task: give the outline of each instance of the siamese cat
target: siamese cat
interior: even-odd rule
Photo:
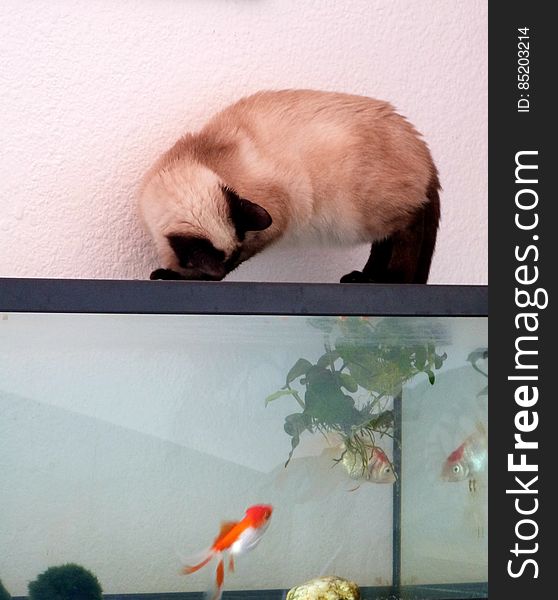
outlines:
[[[372,253],[362,271],[354,271],[342,277],[341,282],[427,283],[440,215],[438,174],[427,146],[413,126],[386,102],[354,95],[308,90],[262,91],[234,103],[214,116],[199,132],[186,134],[156,162],[144,178],[139,201],[140,214],[156,245],[162,266],[151,274],[151,279],[182,279],[221,280],[236,267],[280,239],[303,241],[312,239],[331,244],[354,245],[369,241]]]

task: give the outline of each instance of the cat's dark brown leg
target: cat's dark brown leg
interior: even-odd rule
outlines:
[[[435,246],[440,215],[439,194],[439,184],[436,172],[434,172],[426,194],[428,201],[422,208],[418,210],[406,228],[396,232],[385,240],[372,244],[371,254],[362,272],[354,271],[341,279],[341,283],[357,283],[364,282],[387,283],[427,283],[431,261]]]
[[[370,256],[363,270],[364,271],[354,271],[342,277],[340,283],[385,282],[387,275],[387,271],[392,252],[392,237],[372,243]]]
[[[436,243],[437,234],[440,218],[440,210],[439,193],[440,185],[436,173],[434,173],[427,191],[427,197],[429,201],[424,208],[424,216],[423,220],[424,224],[423,238],[415,276],[415,283],[426,283],[428,279],[432,258]]]
[[[425,210],[421,209],[405,229],[396,232],[386,239],[372,245],[370,256],[362,272],[354,271],[341,279],[341,283],[363,283],[367,282],[382,283],[426,283],[433,249],[430,239],[425,237]]]
[[[343,278],[342,282],[404,283],[426,283],[416,281],[416,274],[423,238],[423,226],[422,211],[420,211],[406,229],[396,232],[381,242],[372,244],[370,257],[361,273],[355,272]]]
[[[415,217],[408,227],[393,234],[391,238],[393,246],[392,253],[386,273],[384,283],[426,283],[426,281],[417,281],[417,269],[423,241],[424,225],[423,211],[421,210]]]

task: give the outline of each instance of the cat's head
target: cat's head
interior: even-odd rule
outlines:
[[[167,273],[175,273],[177,279],[220,280],[239,264],[246,235],[250,232],[261,231],[271,226],[272,219],[268,212],[259,205],[241,197],[208,168],[193,161],[180,161],[157,170],[146,178],[140,197],[140,213],[155,242],[162,265]]]

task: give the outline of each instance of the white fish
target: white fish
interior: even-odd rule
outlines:
[[[478,422],[476,425],[476,431],[470,435],[448,456],[443,465],[441,474],[442,480],[453,482],[461,481],[466,479],[473,480],[477,474],[486,471],[488,455],[488,438],[486,429],[482,423]]]

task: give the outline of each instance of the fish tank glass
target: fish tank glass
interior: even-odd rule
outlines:
[[[127,598],[257,598],[268,599],[295,598],[286,591],[317,577],[337,576],[358,584],[361,598],[487,598],[488,385],[487,288],[478,286],[421,286],[21,280],[0,280],[0,582],[13,597],[28,596],[30,583],[51,567],[78,564],[96,576],[104,594]]]

